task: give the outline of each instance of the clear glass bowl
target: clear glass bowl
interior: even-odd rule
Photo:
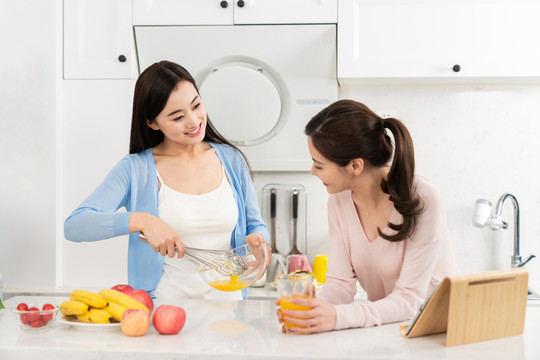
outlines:
[[[42,310],[41,311],[43,305],[38,305],[31,303],[27,304],[29,309],[33,307],[40,309],[40,310],[35,310],[33,311],[12,309],[12,311],[17,317],[19,321],[20,327],[25,330],[44,330],[50,328],[53,324],[60,308],[59,306],[53,305],[55,309]]]
[[[267,256],[267,247],[265,243],[253,248],[246,244],[231,250],[234,253],[246,264],[246,269],[242,274],[231,276],[223,275],[219,267],[209,267],[201,265],[199,269],[200,274],[207,283],[214,288],[223,291],[234,291],[244,289],[263,276],[266,270]],[[230,259],[224,259],[224,262],[230,261]]]

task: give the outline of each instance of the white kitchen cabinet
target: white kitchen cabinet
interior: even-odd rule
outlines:
[[[62,223],[77,206],[100,184],[109,172],[129,151],[129,143],[134,80],[108,80],[76,80],[64,81],[63,87],[62,157],[61,189]],[[61,274],[63,286],[70,287],[103,287],[127,282],[127,236],[121,236],[113,239],[84,243],[77,243],[66,240],[62,242]]]
[[[64,79],[130,79],[135,72],[136,64],[133,47],[131,0],[64,0]]]
[[[337,0],[207,0],[133,0],[133,25],[221,25],[244,24],[291,24],[314,23],[337,23]]]
[[[540,47],[535,45],[540,30],[540,23],[537,18],[540,13],[540,1],[533,0],[371,0],[340,0],[338,14],[338,77],[340,84],[405,83],[489,83],[540,82]]]

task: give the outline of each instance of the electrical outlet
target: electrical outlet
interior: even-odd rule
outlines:
[[[397,112],[394,110],[384,110],[380,111],[376,111],[376,114],[380,116],[382,118],[397,118]]]

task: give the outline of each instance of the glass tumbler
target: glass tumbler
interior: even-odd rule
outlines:
[[[308,274],[284,274],[276,279],[276,283],[278,292],[280,309],[283,310],[311,310],[311,307],[298,305],[291,302],[291,299],[297,298],[306,299],[313,298],[314,289],[312,276]],[[284,321],[284,326],[287,333],[291,333],[290,329],[294,327],[305,327],[296,324],[291,321]]]

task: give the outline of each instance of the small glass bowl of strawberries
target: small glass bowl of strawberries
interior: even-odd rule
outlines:
[[[13,313],[18,317],[21,328],[25,330],[44,330],[50,328],[54,322],[60,307],[58,306],[47,303],[42,305],[37,305],[30,303],[29,304],[23,303],[19,303],[15,309],[12,309]]]

